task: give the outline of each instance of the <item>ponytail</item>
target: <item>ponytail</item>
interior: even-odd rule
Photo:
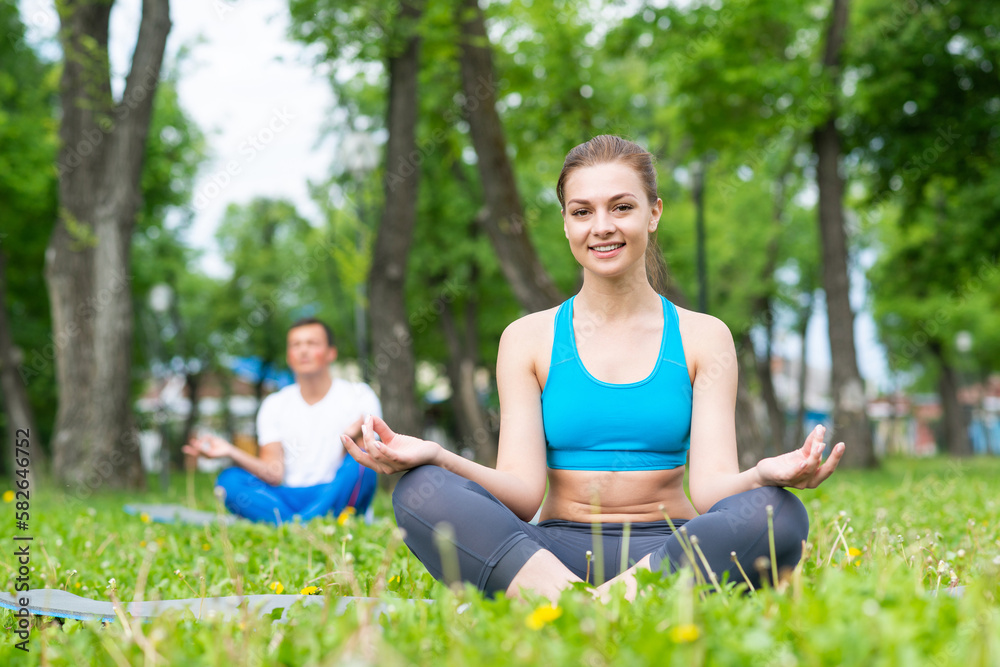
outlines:
[[[666,263],[658,244],[656,233],[654,231],[648,235],[648,242],[645,257],[645,265],[648,282],[656,292],[661,295],[667,297],[668,281],[668,272]]]

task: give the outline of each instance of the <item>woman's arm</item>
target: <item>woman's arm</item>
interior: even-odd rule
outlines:
[[[844,443],[838,443],[824,464],[822,460],[824,430],[820,426],[809,434],[802,448],[779,456],[765,459],[749,470],[739,472],[735,428],[735,411],[738,375],[737,356],[731,333],[724,323],[715,318],[699,315],[696,327],[698,334],[690,338],[697,343],[693,350],[696,362],[692,412],[689,482],[691,500],[698,512],[703,513],[720,500],[731,495],[762,486],[786,486],[800,488],[815,488],[834,471],[844,451]]]
[[[532,344],[539,340],[540,317],[528,316],[509,325],[501,338],[498,352],[497,379],[501,411],[501,422],[497,468],[493,469],[471,461],[432,442],[393,432],[382,419],[367,418],[363,427],[363,450],[352,438],[343,437],[344,446],[359,463],[382,473],[400,472],[424,464],[440,466],[483,486],[522,519],[529,520],[539,508],[545,491],[546,468],[544,432],[542,428],[540,393],[531,354]],[[381,438],[381,442],[375,439],[375,433]]]

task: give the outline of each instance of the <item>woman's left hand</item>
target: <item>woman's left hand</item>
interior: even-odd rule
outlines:
[[[777,456],[761,460],[756,467],[762,484],[770,486],[801,488],[815,488],[834,472],[845,450],[845,444],[842,442],[835,445],[826,461],[821,460],[826,444],[822,439],[826,428],[820,424],[807,437],[804,444],[800,449]]]

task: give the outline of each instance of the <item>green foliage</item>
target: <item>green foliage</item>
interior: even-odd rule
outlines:
[[[3,3],[0,7],[0,105],[0,249],[6,260],[7,303],[0,306],[8,308],[14,344],[22,350],[28,394],[41,432],[37,442],[48,442],[55,413],[56,399],[53,336],[47,291],[44,279],[44,256],[50,232],[57,214],[57,182],[54,168],[57,144],[57,124],[54,108],[59,73],[57,68],[41,60],[24,39],[24,29],[15,3]]]
[[[270,593],[275,581],[289,594],[315,584],[324,596],[373,595],[381,599],[383,615],[368,603],[353,604],[342,616],[333,613],[336,597],[328,597],[330,609],[290,607],[286,624],[252,616],[197,620],[189,613],[165,615],[127,630],[120,623],[54,622],[36,619],[30,642],[32,659],[44,649],[49,665],[139,663],[157,654],[166,664],[508,664],[830,665],[988,665],[1000,650],[1000,504],[991,491],[1000,468],[996,459],[891,461],[879,472],[841,471],[816,490],[799,493],[810,511],[811,529],[803,566],[780,588],[742,595],[728,583],[720,594],[692,582],[686,570],[663,579],[648,572],[640,576],[641,594],[629,605],[618,590],[606,604],[597,602],[582,588],[567,590],[554,611],[542,600],[485,599],[470,588],[451,590],[433,581],[397,537],[387,496],[376,496],[376,521],[369,526],[352,517],[343,526],[331,517],[276,528],[241,522],[227,528],[154,524],[121,513],[121,504],[133,499],[110,493],[77,500],[51,490],[37,500],[32,586],[62,588],[86,597],[107,600],[109,580],[115,578],[118,599],[131,601],[142,583],[146,599],[235,594],[240,584],[244,593]],[[196,475],[192,502],[204,509],[213,507],[210,478]],[[151,501],[188,502],[183,479]],[[23,657],[8,640],[0,646],[0,662],[16,665]],[[2,612],[0,624],[10,627],[13,614]]]
[[[897,196],[907,209],[920,203],[926,197],[925,186],[934,176],[946,174],[961,183],[980,183],[1000,158],[1000,91],[997,84],[997,69],[1000,65],[1000,30],[996,23],[996,13],[988,5],[970,0],[953,0],[947,3],[923,1],[905,4],[871,0],[860,4],[852,28],[858,32],[847,44],[848,63],[857,92],[851,99],[852,118],[846,136],[863,157],[870,175],[871,196],[877,203]]]
[[[287,328],[297,318],[312,315],[324,316],[319,301],[323,279],[330,263],[331,247],[323,236],[298,214],[293,204],[287,201],[258,198],[245,205],[230,204],[216,234],[225,259],[234,270],[216,307],[217,329],[212,336],[213,344],[225,354],[240,356],[258,356],[268,365],[283,361]],[[342,309],[347,304],[334,304]]]
[[[946,3],[919,2],[900,7],[892,3],[866,2],[859,9],[857,23],[858,37],[849,44],[848,56],[856,93],[852,98],[852,116],[846,132],[865,182],[865,221],[877,244],[880,256],[868,275],[873,287],[873,308],[894,369],[937,374],[941,361],[969,372],[998,368],[997,263],[1000,252],[1000,231],[995,222],[1000,211],[998,157],[1000,153],[1000,97],[996,83],[996,70],[1000,65],[1000,37],[993,13],[980,3],[958,1]],[[970,355],[962,355],[954,348],[958,331],[969,331],[975,341]]]

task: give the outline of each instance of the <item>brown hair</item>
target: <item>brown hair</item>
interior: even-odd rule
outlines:
[[[653,155],[635,143],[614,135],[599,135],[588,141],[573,148],[567,155],[557,182],[556,190],[561,208],[565,210],[565,196],[564,189],[567,178],[578,168],[620,162],[632,168],[639,177],[650,204],[655,204],[657,197],[657,178]],[[653,289],[662,295],[666,295],[667,279],[667,267],[659,248],[655,233],[649,233],[645,258],[645,266],[648,280]]]
[[[297,320],[289,326],[288,331],[289,332],[294,329],[303,326],[317,324],[322,327],[326,335],[328,347],[336,347],[334,335],[328,324],[318,318],[312,317],[305,317]]]

